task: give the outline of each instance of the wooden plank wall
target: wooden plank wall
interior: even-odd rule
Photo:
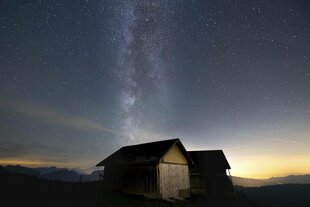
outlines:
[[[202,195],[206,196],[211,195],[223,195],[228,192],[232,192],[234,191],[232,182],[231,181],[228,176],[218,175],[210,175],[200,174],[196,173],[198,174],[191,174],[190,179],[190,183],[191,193],[195,195]]]
[[[160,163],[159,166],[159,171],[160,193],[163,199],[164,198],[182,197],[186,197],[187,196],[182,196],[182,192],[189,192],[190,186],[188,165],[172,164],[164,163]]]
[[[105,166],[104,173],[103,182],[104,180],[105,186],[106,188],[111,189],[120,189],[122,185],[123,173],[122,169],[121,171],[120,168],[121,167],[114,166]]]
[[[191,193],[195,195],[207,195],[206,181],[205,176],[198,174],[191,174],[190,177],[190,185]]]
[[[106,167],[105,178],[108,184],[109,188],[122,190],[129,193],[138,194],[146,194],[144,193],[153,194],[157,194],[157,178],[156,165],[152,166],[112,166]]]
[[[123,188],[127,190],[125,191],[136,193],[142,193],[140,194],[149,193],[156,193],[157,191],[157,181],[156,166],[130,166],[125,169],[124,182]]]

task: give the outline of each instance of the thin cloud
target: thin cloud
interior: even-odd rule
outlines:
[[[0,141],[0,165],[16,165],[39,166],[49,166],[53,165],[62,166],[69,166],[72,160],[74,160],[70,154],[73,151],[69,149],[65,149],[60,146],[53,146],[41,143],[33,143],[23,144],[11,142],[4,142]]]
[[[267,146],[271,143],[269,142],[278,143],[288,144],[297,145],[302,144],[299,142],[294,140],[290,140],[281,138],[267,136],[263,136],[246,134],[237,134],[237,135],[250,138],[254,138],[260,141],[253,142],[255,143],[245,144],[241,144],[225,148],[227,150],[242,150],[246,149],[249,150],[253,149],[257,149],[262,146]],[[264,150],[267,148],[265,147],[263,148],[265,148]]]
[[[53,125],[69,127],[70,128],[86,130],[92,130],[103,131],[115,134],[119,133],[111,129],[105,127],[101,124],[97,122],[87,118],[79,116],[72,115],[67,113],[63,113],[53,108],[47,106],[32,104],[11,99],[4,98],[0,98],[0,108],[22,114],[38,121]]]
[[[14,158],[21,157],[29,153],[29,152],[25,146],[17,143],[6,143],[0,142],[0,159],[7,158]]]
[[[294,140],[290,140],[277,138],[269,138],[270,141],[282,143],[291,144],[299,144],[301,143]]]
[[[44,153],[45,155],[49,156],[56,153],[59,156],[64,156],[64,152],[68,152],[68,150],[66,151],[60,147],[58,146],[53,146],[49,144],[37,143],[20,143],[12,142],[0,141],[0,157],[1,159],[8,158],[12,159],[10,158],[31,157],[41,155]]]
[[[47,163],[65,163],[70,161],[67,159],[61,158],[59,159],[41,159],[42,162]]]
[[[268,142],[268,141],[281,143],[292,144],[299,144],[301,143],[294,140],[290,140],[276,137],[265,136],[249,135],[249,136],[257,138],[264,139]]]

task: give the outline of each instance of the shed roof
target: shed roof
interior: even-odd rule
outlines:
[[[222,170],[231,169],[229,164],[222,150],[208,150],[204,151],[188,151],[188,153],[192,159],[194,163],[194,166],[190,166],[193,168],[198,171],[203,172],[208,172],[216,170]]]
[[[159,163],[159,162],[170,148],[175,144],[178,146],[190,164],[192,160],[180,140],[178,139],[173,139],[154,142],[146,143],[135,145],[127,146],[123,147],[118,150],[96,165],[97,166],[103,166],[111,164],[118,165],[118,164],[122,165],[132,165],[153,164]]]

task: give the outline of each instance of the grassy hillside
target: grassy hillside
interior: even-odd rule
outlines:
[[[266,207],[310,207],[310,184],[284,184],[282,185],[267,186],[259,187],[237,187],[236,190],[244,195],[249,199],[259,202]]]
[[[112,192],[104,190],[104,184],[100,182],[87,182],[83,183],[77,182],[64,182],[43,180],[33,176],[18,174],[0,174],[1,192],[1,203],[8,203],[8,206],[51,206],[55,207],[64,206],[83,206],[92,207],[101,206],[108,207],[112,206],[121,207],[132,207],[136,206],[157,207],[172,207],[209,206],[229,206],[252,207],[257,206],[253,203],[243,198],[229,198],[231,199],[216,198],[210,199],[194,198],[184,201],[168,202],[160,200],[147,199],[141,196],[134,196],[128,195],[118,192]]]

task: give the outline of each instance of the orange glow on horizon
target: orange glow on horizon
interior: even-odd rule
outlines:
[[[84,160],[80,162],[67,162],[63,163],[55,161],[56,162],[50,161],[44,161],[37,159],[33,158],[28,158],[26,159],[0,159],[0,165],[19,165],[27,167],[48,167],[55,166],[61,168],[75,168],[86,169],[90,167],[95,166],[95,164],[91,165],[89,163],[91,162],[88,160]]]
[[[50,162],[42,161],[34,159],[29,159],[25,160],[21,159],[20,160],[14,159],[0,159],[0,165],[19,165],[29,167],[48,167],[52,166],[63,167],[73,167],[70,165],[61,164],[58,162]]]
[[[33,166],[39,166],[44,164],[43,162],[31,160],[13,160],[10,159],[6,160],[0,160],[0,165],[18,165]]]
[[[231,174],[234,176],[250,178],[265,179],[272,177],[280,177],[292,175],[310,174],[310,155],[300,156],[268,156],[260,156],[238,157],[231,157],[230,162],[231,168]]]

